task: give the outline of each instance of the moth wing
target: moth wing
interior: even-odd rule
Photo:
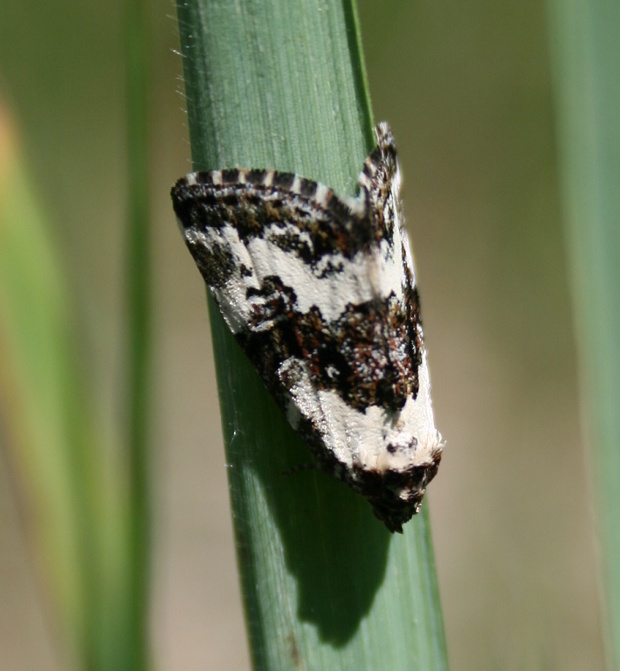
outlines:
[[[343,435],[327,437],[334,424],[326,414],[316,387],[316,380],[333,374],[339,365],[331,352],[330,326],[349,307],[375,298],[377,288],[369,280],[377,275],[369,270],[366,252],[374,245],[373,232],[360,201],[344,202],[323,185],[288,174],[271,171],[230,170],[191,174],[179,181],[172,190],[173,204],[187,245],[227,324],[257,369],[266,385],[295,428],[301,423],[313,424],[313,437],[304,436],[318,456],[324,456],[326,444],[343,443]]]
[[[437,470],[442,444],[434,425],[413,261],[400,210],[398,165],[392,136],[386,125],[377,127],[378,146],[366,160],[359,181],[360,192],[357,198],[341,199],[323,185],[286,173],[255,170],[229,170],[190,174],[172,188],[174,208],[188,246],[227,323],[293,427],[300,433],[324,467],[370,500],[376,513],[394,532],[417,511],[426,486]]]

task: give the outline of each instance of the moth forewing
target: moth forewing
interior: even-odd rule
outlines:
[[[400,175],[393,138],[386,123],[376,127],[378,146],[363,163],[357,198],[340,198],[328,187],[296,175],[269,170],[233,169],[194,173],[178,181],[172,190],[173,205],[187,244],[225,320],[294,429],[298,431],[316,457],[318,466],[340,479],[370,501],[376,514],[391,531],[398,531],[418,511],[426,487],[437,471],[442,449],[441,438],[434,425],[429,380],[412,255],[402,217],[399,196]]]

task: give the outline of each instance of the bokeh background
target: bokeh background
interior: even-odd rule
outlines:
[[[390,121],[400,146],[406,214],[418,266],[438,425],[448,442],[441,470],[429,496],[439,581],[452,671],[559,669],[566,671],[603,668],[593,516],[586,461],[580,427],[575,355],[557,182],[552,89],[544,2],[536,0],[518,2],[357,0],[375,119]],[[153,393],[156,410],[153,457],[156,517],[152,627],[156,666],[160,669],[249,669],[249,662],[237,579],[204,287],[178,235],[169,201],[169,186],[190,167],[174,3],[154,0],[151,7],[150,167],[154,244],[153,290],[156,330]],[[120,380],[126,186],[123,40],[123,2],[22,1],[0,3],[0,104],[10,116],[41,205],[48,218],[74,295],[81,360],[111,426],[121,417]],[[9,671],[61,671],[63,665],[45,586],[33,560],[17,482],[5,454],[0,461],[0,668]]]

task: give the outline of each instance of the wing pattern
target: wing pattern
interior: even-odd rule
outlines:
[[[399,203],[400,176],[393,139],[386,123],[376,127],[378,145],[365,162],[359,178],[359,192],[356,198],[340,198],[328,187],[293,174],[267,170],[232,169],[193,173],[180,180],[172,189],[173,205],[188,247],[225,320],[291,424],[301,434],[322,467],[368,499],[377,515],[391,531],[398,531],[418,511],[426,486],[437,471],[443,445],[434,423],[427,366],[413,262]]]

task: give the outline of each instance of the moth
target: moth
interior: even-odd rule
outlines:
[[[325,185],[291,173],[260,169],[227,169],[192,173],[179,180],[171,191],[173,206],[186,243],[227,324],[282,411],[316,458],[318,467],[341,480],[369,501],[377,517],[393,532],[402,532],[402,525],[418,512],[427,486],[437,472],[444,443],[434,424],[429,376],[412,255],[399,199],[400,175],[394,140],[388,124],[382,123],[375,128],[377,146],[364,162],[356,197],[342,197]]]

